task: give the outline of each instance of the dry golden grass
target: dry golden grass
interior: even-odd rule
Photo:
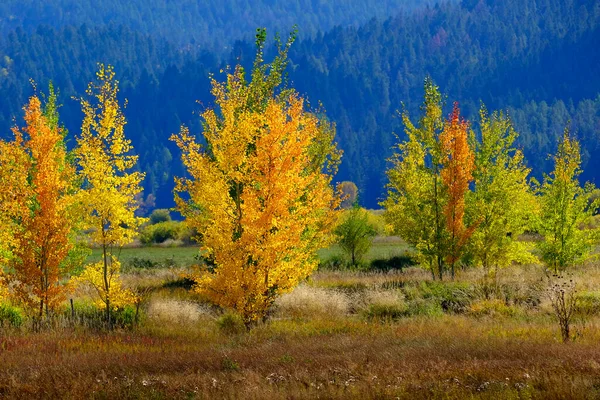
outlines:
[[[170,299],[153,298],[149,302],[147,310],[147,317],[152,320],[158,323],[188,325],[192,325],[196,324],[200,321],[205,321],[214,319],[214,315],[208,307],[191,301]]]
[[[300,285],[293,292],[285,294],[276,301],[275,308],[276,315],[280,317],[305,318],[321,316],[342,317],[346,315],[350,308],[350,300],[347,295],[339,291]]]
[[[371,324],[356,320],[315,319],[303,322],[275,321],[240,336],[226,337],[204,327],[186,333],[169,331],[169,327],[98,335],[66,332],[32,335],[4,336],[0,341],[2,368],[0,372],[0,396],[8,398],[258,398],[454,398],[596,398],[600,393],[600,349],[597,345],[597,321],[593,334],[566,345],[559,342],[552,324],[548,320],[514,321],[507,319],[474,320],[460,315],[435,319],[408,319],[396,324]]]
[[[270,320],[248,332],[226,334],[219,327],[219,313],[206,305],[200,304],[194,294],[176,284],[185,270],[151,270],[125,274],[128,286],[152,288],[144,305],[145,317],[136,329],[103,333],[65,323],[41,333],[0,329],[0,398],[70,398],[241,399],[386,398],[419,399],[506,398],[543,399],[600,398],[600,317],[594,312],[574,322],[574,342],[564,344],[543,292],[548,279],[539,267],[529,266],[500,270],[496,290],[487,299],[481,292],[482,272],[470,271],[460,273],[457,282],[435,283],[427,272],[414,268],[398,273],[318,272],[309,281],[278,300]],[[600,287],[600,267],[591,263],[572,274],[581,291],[593,291]],[[408,311],[399,318],[376,319],[366,316],[373,305],[382,309],[405,307]],[[463,301],[462,294],[469,302],[463,312],[443,311],[436,296],[447,296],[457,302]],[[436,312],[411,311],[409,304],[437,304]]]

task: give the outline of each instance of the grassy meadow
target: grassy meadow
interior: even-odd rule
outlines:
[[[573,323],[573,342],[563,343],[546,292],[546,276],[541,266],[526,266],[500,271],[496,282],[483,281],[481,271],[462,271],[454,281],[433,282],[429,273],[414,266],[391,271],[321,269],[295,290],[278,300],[268,320],[247,333],[239,320],[202,302],[190,289],[184,277],[199,250],[192,247],[171,248],[151,247],[123,249],[121,256],[124,268],[123,279],[129,287],[144,288],[138,323],[109,332],[74,324],[66,317],[57,320],[56,325],[36,333],[24,328],[0,327],[0,398],[69,398],[240,399],[290,398],[297,399],[332,398],[428,398],[539,399],[600,398],[600,292],[594,292],[600,282],[600,265],[589,263],[574,274],[582,304]],[[396,238],[378,238],[365,262],[404,255],[406,246]],[[335,246],[319,254],[325,264],[341,256]]]

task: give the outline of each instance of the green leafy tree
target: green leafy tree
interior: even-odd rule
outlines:
[[[425,82],[425,99],[421,109],[423,113],[418,126],[413,125],[406,111],[402,116],[408,140],[398,145],[398,152],[391,160],[393,167],[387,171],[389,180],[388,189],[388,197],[382,204],[385,208],[385,217],[389,231],[398,235],[415,248],[420,262],[429,268],[434,278],[443,279],[445,266],[447,234],[444,210],[447,194],[441,176],[445,154],[439,139],[444,127],[444,121],[442,115],[442,97],[438,87],[428,78]]]
[[[344,212],[341,217],[341,221],[335,230],[335,234],[339,237],[338,243],[342,250],[350,257],[351,265],[355,266],[361,261],[363,257],[370,250],[374,238],[377,234],[377,227],[372,223],[369,212],[355,204],[351,209]]]
[[[171,220],[170,210],[166,209],[155,209],[151,214],[149,218],[149,223],[153,225],[156,224],[164,222],[170,222]]]
[[[475,152],[474,189],[467,198],[467,218],[470,224],[478,224],[471,238],[469,250],[476,265],[481,266],[487,274],[494,272],[500,267],[504,267],[515,261],[526,262],[535,261],[527,244],[516,239],[531,225],[537,204],[535,196],[527,178],[531,170],[525,166],[523,153],[513,147],[518,135],[507,116],[501,113],[494,113],[490,116],[483,105],[480,112],[480,136],[472,130],[470,139]]]
[[[566,128],[554,159],[555,168],[551,174],[544,177],[544,182],[541,188],[541,206],[540,217],[538,221],[538,231],[545,239],[538,244],[544,263],[556,273],[582,263],[590,257],[591,251],[598,238],[598,229],[584,229],[590,221],[600,203],[592,198],[595,188],[592,184],[588,183],[581,187],[578,177],[582,171],[580,167],[581,162],[579,142],[571,136]]]

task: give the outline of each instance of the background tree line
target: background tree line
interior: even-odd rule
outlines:
[[[481,100],[491,109],[505,109],[520,135],[515,144],[522,148],[529,164],[544,167],[533,172],[537,178],[552,168],[547,154],[553,153],[567,121],[571,121],[571,132],[581,140],[583,179],[595,181],[599,163],[590,156],[599,146],[600,107],[598,74],[600,1],[594,0],[546,0],[506,1],[483,0],[452,2],[403,12],[387,19],[374,19],[359,26],[319,25],[320,33],[304,25],[300,17],[292,19],[306,35],[290,50],[289,82],[308,98],[324,103],[329,118],[336,122],[339,145],[345,154],[337,179],[356,182],[361,192],[361,203],[373,209],[384,196],[386,160],[395,141],[394,132],[404,138],[402,122],[396,110],[404,108],[416,114],[424,77],[430,76],[454,99],[460,102],[463,115],[470,120],[477,116]],[[238,62],[247,67],[253,62],[254,49],[251,43],[235,41],[235,35],[225,36],[231,47],[225,51],[214,51],[209,45],[187,46],[156,29],[151,33],[135,24],[137,14],[131,10],[114,25],[102,23],[78,25],[82,20],[69,17],[50,19],[55,6],[46,5],[36,14],[54,26],[39,26],[33,20],[13,19],[0,42],[0,93],[5,100],[0,106],[0,128],[6,133],[31,92],[27,82],[31,77],[42,86],[52,79],[59,90],[59,103],[63,104],[61,114],[68,131],[75,131],[81,118],[78,104],[70,98],[85,89],[98,61],[112,63],[121,77],[123,97],[129,98],[130,106],[126,110],[131,138],[140,157],[139,169],[146,172],[145,194],[155,194],[159,208],[172,206],[173,177],[183,172],[176,147],[166,139],[183,124],[199,130],[198,120],[193,114],[212,106],[208,76]],[[151,4],[143,12],[159,15]],[[156,19],[147,19],[149,26],[161,25]],[[38,6],[36,2],[28,2],[22,8]],[[237,17],[228,15],[228,21],[238,21]],[[213,34],[207,41],[219,41]],[[269,56],[275,49],[266,49]]]

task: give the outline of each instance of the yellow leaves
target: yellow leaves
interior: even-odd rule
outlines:
[[[106,271],[104,268],[104,260],[87,266],[82,274],[72,280],[73,285],[77,287],[91,289],[91,295],[94,299],[96,306],[99,308],[110,306],[112,310],[132,304],[136,302],[136,296],[131,290],[124,287],[120,278],[121,263],[112,255],[107,261],[107,266]],[[105,282],[105,272],[107,280]]]
[[[176,196],[178,207],[187,220],[201,235],[206,255],[215,265],[214,273],[207,271],[195,277],[198,291],[215,303],[223,307],[236,309],[249,322],[263,317],[277,295],[290,290],[316,267],[315,251],[331,242],[330,232],[335,222],[334,208],[340,204],[330,185],[331,176],[323,172],[323,166],[335,147],[332,143],[333,136],[315,116],[304,111],[304,100],[295,94],[263,100],[247,86],[239,68],[227,77],[227,85],[213,81],[213,90],[219,110],[208,110],[203,115],[207,148],[203,150],[185,127],[173,139],[182,150],[182,159],[191,179],[176,179],[176,193],[187,192],[189,201]]]
[[[145,220],[134,215],[138,205],[135,197],[142,191],[141,182],[145,175],[141,173],[128,171],[137,163],[137,156],[131,155],[132,147],[124,132],[126,121],[117,97],[118,87],[113,68],[100,65],[97,75],[97,83],[91,83],[87,93],[95,102],[82,99],[81,103],[84,116],[80,135],[77,139],[78,146],[75,151],[84,187],[79,193],[77,198],[83,209],[83,220],[85,227],[91,230],[90,236],[92,243],[103,249],[103,262],[86,266],[85,272],[78,278],[78,282],[86,282],[96,290],[99,304],[109,310],[130,303],[133,295],[122,287],[119,275],[121,265],[111,252],[114,247],[118,248],[132,241],[137,234],[138,229]],[[110,326],[110,312],[107,313],[107,321]]]
[[[7,300],[9,295],[6,277],[4,275],[2,271],[0,269],[0,304],[1,304]]]
[[[75,151],[80,169],[80,175],[84,183],[84,188],[77,197],[84,209],[84,224],[93,231],[91,235],[93,243],[99,245],[111,245],[121,246],[132,241],[136,234],[138,228],[145,220],[134,215],[137,205],[134,197],[142,191],[140,184],[145,174],[137,172],[127,172],[137,163],[137,157],[129,154],[132,149],[130,142],[124,135],[125,118],[122,112],[117,98],[118,82],[114,80],[114,69],[110,66],[100,65],[97,75],[98,84],[90,84],[88,95],[97,100],[94,104],[84,98],[81,102],[84,116],[80,135],[77,139],[78,146]]]

